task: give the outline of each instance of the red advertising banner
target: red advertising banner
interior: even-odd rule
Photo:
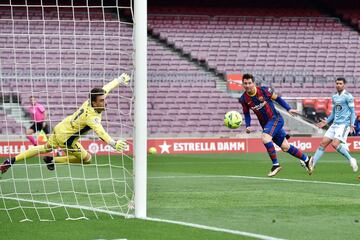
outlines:
[[[236,153],[257,153],[261,152],[266,153],[266,150],[260,138],[255,138],[243,139],[237,138],[222,138],[218,139],[166,139],[148,140],[148,147],[154,147],[157,151],[158,154],[193,154],[216,153],[223,153],[227,152]],[[322,138],[300,137],[293,137],[288,140],[288,142],[305,152],[315,152],[317,148],[318,148]],[[360,137],[349,137],[347,144],[351,152],[360,152]],[[327,151],[331,152],[336,151],[330,146],[328,146]],[[281,151],[280,147],[275,145],[277,151]]]
[[[240,138],[202,138],[200,139],[152,139],[148,140],[148,148],[153,147],[157,150],[157,154],[197,154],[220,153],[249,153],[266,152],[266,150],[262,143],[261,139],[257,138],[242,139]],[[27,149],[32,147],[29,142],[14,141],[12,142],[0,142],[0,157],[5,157],[14,156]],[[305,152],[315,152],[319,145],[322,138],[300,137],[293,137],[288,140],[288,142]],[[92,154],[104,155],[113,154],[117,154],[117,152],[110,146],[101,141],[81,141],[81,145]],[[347,144],[351,152],[360,152],[360,137],[349,137]],[[132,154],[133,150],[131,142],[125,152],[127,154]],[[335,151],[330,145],[326,151]],[[281,150],[279,147],[276,147],[277,152]]]
[[[0,157],[5,157],[14,156],[20,153],[21,152],[33,147],[30,142],[17,141],[1,142],[0,140]],[[83,146],[88,152],[92,154],[107,155],[118,154],[113,148],[102,141],[92,141],[86,140],[88,141],[80,141]],[[131,142],[130,143],[126,149],[125,149],[124,153],[128,154],[132,154],[133,148]]]
[[[185,153],[190,154],[219,153],[232,152],[246,152],[248,148],[246,139],[234,139],[228,138],[230,139],[165,139],[149,140],[148,147],[155,147],[158,154],[181,154]]]
[[[228,74],[226,75],[227,79],[227,87],[229,90],[236,91],[243,91],[242,80],[242,74]]]

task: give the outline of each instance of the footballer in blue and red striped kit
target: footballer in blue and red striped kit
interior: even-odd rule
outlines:
[[[279,146],[284,151],[299,159],[301,164],[307,171],[310,176],[313,170],[312,163],[312,157],[309,157],[296,147],[288,143],[285,130],[283,128],[284,124],[284,120],[280,113],[276,110],[273,100],[285,109],[292,115],[297,114],[297,110],[293,109],[279,96],[274,93],[271,88],[256,86],[253,75],[249,74],[244,74],[242,80],[245,91],[240,98],[239,101],[242,105],[245,117],[246,129],[247,134],[251,132],[251,124],[250,109],[255,113],[263,129],[262,140],[272,161],[273,165],[267,176],[271,177],[275,176],[281,169],[280,165],[277,158],[277,154],[273,143]]]

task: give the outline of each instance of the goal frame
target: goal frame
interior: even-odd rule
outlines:
[[[135,67],[134,96],[135,100],[134,111],[134,170],[135,178],[134,183],[135,193],[135,218],[147,218],[147,0],[134,0],[134,12],[135,54]]]

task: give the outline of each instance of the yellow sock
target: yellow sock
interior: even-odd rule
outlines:
[[[80,163],[82,162],[81,159],[76,158],[78,157],[73,156],[69,155],[71,156],[67,156],[55,157],[54,158],[55,163]]]
[[[29,149],[19,154],[15,157],[15,161],[19,161],[30,158],[43,153],[46,153],[51,151],[51,149],[46,148],[46,145],[40,145]]]

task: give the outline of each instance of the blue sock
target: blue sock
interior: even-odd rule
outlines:
[[[316,151],[314,156],[313,159],[313,165],[314,167],[319,159],[320,159],[324,152],[324,148],[323,147],[319,147]]]
[[[290,147],[288,151],[287,152],[293,156],[297,158],[303,160],[301,161],[306,161],[308,157],[306,157],[308,156],[301,151],[301,150],[290,144]]]
[[[279,163],[277,159],[277,156],[275,148],[272,142],[270,142],[265,144],[264,144],[270,157],[272,161],[272,164],[276,166],[277,165],[279,165]]]
[[[340,145],[336,148],[337,152],[338,152],[343,155],[343,156],[347,158],[347,160],[350,160],[352,157],[351,156],[345,147],[341,144],[338,144]]]

